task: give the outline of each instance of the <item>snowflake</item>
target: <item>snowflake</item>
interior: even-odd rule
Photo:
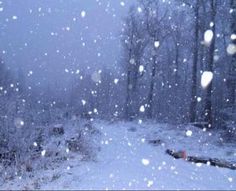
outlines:
[[[46,150],[43,150],[41,153],[42,156],[44,157],[46,153]]]
[[[140,7],[138,7],[137,10],[140,14],[142,12],[142,8]]]
[[[147,184],[147,187],[151,187],[152,186],[154,182],[151,180],[149,180]]]
[[[114,79],[114,83],[117,84],[119,81],[119,79]]]
[[[202,88],[205,88],[203,89],[207,88],[212,81],[213,79],[213,73],[210,71],[207,71],[203,72],[203,73],[201,77],[201,84]]]
[[[139,110],[141,111],[139,112],[145,112],[145,107],[142,105]]]
[[[192,135],[192,131],[191,130],[187,130],[186,132],[186,136],[191,137]]]
[[[159,41],[155,41],[154,43],[154,47],[157,48],[160,46],[160,42]]]
[[[144,67],[145,66],[141,65],[139,67],[139,71],[141,74],[144,70]]]
[[[233,178],[232,177],[228,177],[228,181],[231,182],[233,182]]]
[[[83,19],[86,15],[86,12],[85,11],[81,11],[81,16]]]
[[[200,102],[201,102],[202,98],[201,97],[197,97],[197,101]]]
[[[148,166],[150,163],[151,162],[147,159],[142,159],[142,164],[146,166]]]
[[[17,20],[18,18],[18,17],[14,15],[15,16],[12,16],[13,21],[14,20]]]
[[[236,40],[236,34],[232,34],[231,36],[231,40]]]
[[[227,48],[227,52],[229,55],[233,55],[236,54],[236,45],[232,43],[230,43]]]
[[[125,6],[125,4],[122,0],[120,3],[121,6]]]
[[[24,126],[24,121],[20,118],[16,118],[14,121],[15,126],[18,128],[20,128]]]
[[[214,34],[212,30],[207,30],[206,32],[205,30],[204,37],[204,41],[206,45],[209,45],[211,43],[214,36]]]

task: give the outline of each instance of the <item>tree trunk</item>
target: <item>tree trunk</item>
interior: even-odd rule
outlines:
[[[152,117],[153,111],[153,102],[154,86],[155,82],[156,70],[156,56],[153,56],[152,70],[151,77],[150,89],[149,90],[147,104],[148,102],[148,106],[147,117],[151,119],[153,116]]]
[[[175,84],[174,85],[176,85],[176,84],[179,85],[179,78],[178,74],[179,70],[179,58],[180,52],[179,47],[179,43],[177,42],[175,46],[176,53],[175,56],[175,72],[174,70],[175,74],[174,72],[175,80]]]
[[[130,111],[131,99],[130,92],[131,76],[131,72],[128,68],[127,77],[127,83],[126,92],[127,90],[126,94],[127,93],[126,97],[125,106],[125,118],[128,120],[130,120]]]
[[[193,60],[192,77],[191,97],[190,112],[190,122],[195,122],[196,118],[196,109],[197,101],[196,97],[197,91],[197,69],[198,59],[198,55],[199,49],[198,51],[199,45],[199,0],[196,0],[195,10],[195,23],[194,40],[194,47]]]
[[[211,0],[210,4],[211,12],[211,22],[215,23],[214,24],[212,27],[212,31],[214,35],[211,44],[209,45],[208,52],[208,60],[206,68],[208,72],[209,71],[213,73],[214,58],[215,44],[215,37],[216,33],[215,32],[216,28],[215,26],[216,6],[216,2],[215,0]],[[212,81],[208,87],[207,86],[206,95],[205,106],[204,110],[205,122],[207,122],[208,123],[208,127],[212,127],[213,120],[212,113],[212,100],[213,86]]]
[[[232,14],[231,21],[231,28],[232,34],[236,34],[236,2],[235,0],[231,0],[231,9],[234,10]],[[230,103],[233,107],[233,110],[235,110],[235,106],[236,94],[235,95],[236,88],[236,84],[235,82],[231,82],[229,86],[230,99]],[[236,78],[236,55],[235,53],[232,57],[231,62],[230,72],[230,76],[234,79]],[[236,39],[232,39],[232,45],[233,43],[236,47]]]

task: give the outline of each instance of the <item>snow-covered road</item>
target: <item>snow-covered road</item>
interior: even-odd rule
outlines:
[[[29,178],[24,177],[8,183],[2,186],[2,189],[30,189],[37,188],[49,190],[68,189],[85,189],[83,190],[93,189],[97,190],[112,189],[118,190],[125,189],[140,189],[144,190],[165,189],[201,189],[206,190],[213,189],[215,190],[236,189],[236,171],[203,165],[192,164],[183,160],[175,160],[164,152],[167,147],[173,148],[176,143],[172,140],[179,135],[178,147],[186,148],[186,140],[192,142],[189,148],[193,147],[197,132],[193,132],[192,138],[186,139],[181,138],[177,131],[165,129],[161,124],[141,125],[134,123],[123,123],[125,122],[111,123],[99,121],[94,124],[102,133],[101,141],[96,144],[100,145],[101,149],[95,162],[81,162],[77,156],[61,163],[52,169],[42,170],[33,173],[33,177]],[[162,140],[166,144],[155,146],[148,144],[148,134],[154,135]],[[199,149],[197,144],[194,152]]]
[[[70,174],[67,173],[61,176],[55,181],[42,186],[43,189],[59,189],[57,188],[70,189],[122,189],[185,189],[236,189],[236,172],[231,170],[223,169],[204,165],[200,166],[195,165],[182,160],[176,160],[165,154],[165,148],[160,146],[156,147],[150,145],[144,140],[146,130],[141,128],[134,132],[128,130],[128,124],[120,123],[115,125],[99,123],[96,125],[101,130],[103,135],[101,143],[101,151],[98,155],[98,160],[94,163],[86,163],[80,166],[70,169]]]

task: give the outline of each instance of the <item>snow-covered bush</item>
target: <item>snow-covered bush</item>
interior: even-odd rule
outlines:
[[[23,127],[19,129],[17,135],[24,137],[18,139],[14,145],[14,151],[16,151],[16,163],[10,165],[16,170],[11,172],[15,174],[17,172],[18,175],[22,175],[26,173],[32,173],[36,170],[41,169],[47,169],[52,168],[56,165],[63,161],[69,160],[75,157],[79,159],[84,161],[92,160],[96,160],[96,154],[99,149],[98,146],[99,141],[98,140],[100,136],[100,131],[98,130],[88,121],[80,120],[82,121],[70,121],[63,124],[52,124],[48,126],[42,126],[34,127],[31,131],[27,131],[27,127]],[[54,129],[59,127],[64,129],[64,133],[59,134],[55,134]]]
[[[223,128],[222,128],[224,132],[223,134],[224,140],[231,142],[235,142],[236,134],[236,113],[235,109],[231,108],[226,108],[228,109],[224,109],[221,113],[221,124]]]

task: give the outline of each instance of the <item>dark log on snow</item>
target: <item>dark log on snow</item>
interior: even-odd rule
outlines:
[[[195,122],[191,123],[188,123],[191,125],[197,127],[201,129],[208,128],[208,123],[206,122]]]
[[[57,124],[56,126],[55,124],[52,130],[52,134],[56,136],[63,135],[64,133],[64,129],[62,124]]]
[[[206,157],[188,156],[186,157],[185,153],[184,151],[180,151],[176,152],[172,150],[168,149],[166,151],[167,155],[168,154],[176,159],[184,159],[189,162],[198,163],[208,164],[209,165],[223,168],[227,168],[232,170],[236,170],[236,163],[229,162],[227,161],[214,158]]]
[[[159,139],[155,139],[157,140],[149,140],[148,143],[154,145],[154,146],[158,146],[162,144],[162,141]]]
[[[168,154],[176,159],[180,159],[180,158],[184,159],[185,158],[185,154],[184,151],[180,151],[176,152],[172,150],[167,149],[166,152]]]

